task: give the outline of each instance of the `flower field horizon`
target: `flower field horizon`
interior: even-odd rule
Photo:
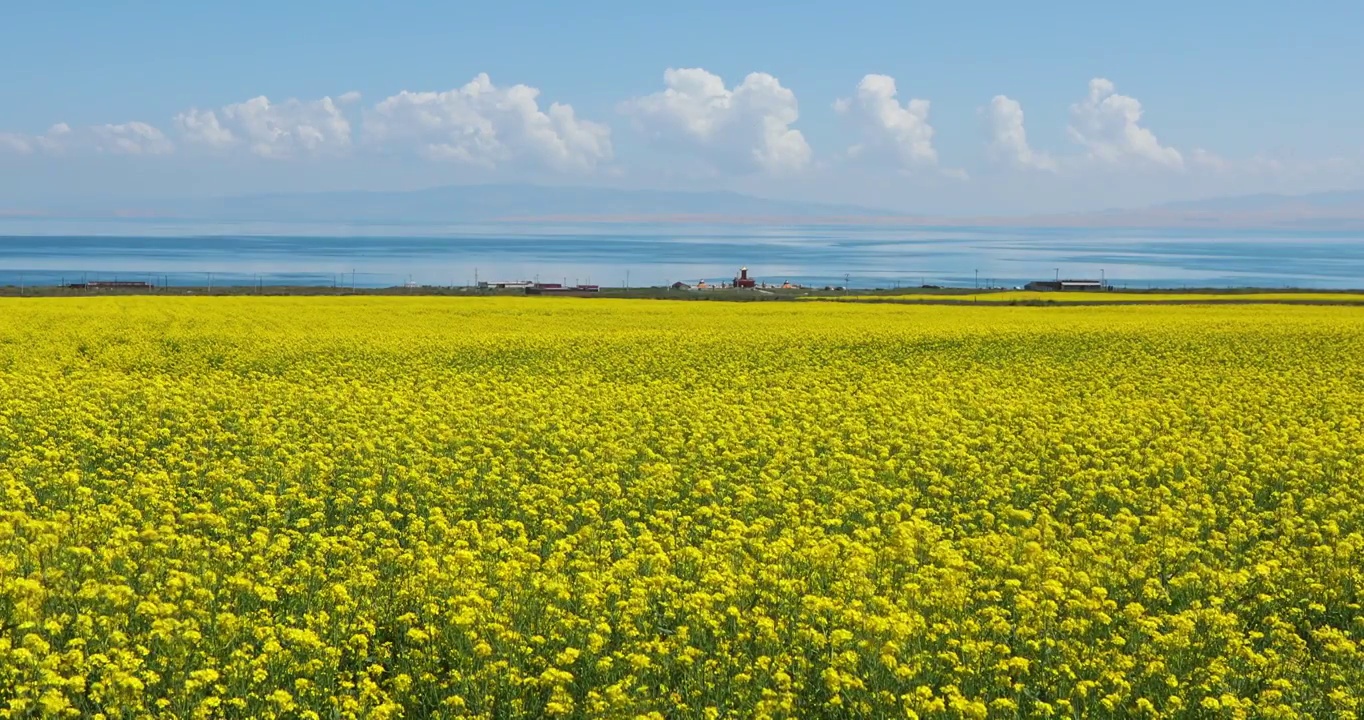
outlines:
[[[871,294],[859,294],[855,291],[842,295],[809,296],[797,298],[802,301],[820,302],[899,302],[903,303],[926,302],[942,303],[949,302],[969,303],[974,302],[994,303],[1099,304],[1109,303],[1226,304],[1285,304],[1293,303],[1312,304],[1364,304],[1364,293],[1349,291],[1314,292],[1308,291],[1275,292],[1271,291],[1179,291],[1157,292],[1146,291],[1086,292],[1082,291],[1070,292],[1013,290],[988,290],[983,292],[922,293],[915,292]]]
[[[207,718],[630,718],[993,717],[1359,718],[1364,692],[1364,310],[1323,306],[999,307],[359,296],[353,297],[0,299],[0,717]]]

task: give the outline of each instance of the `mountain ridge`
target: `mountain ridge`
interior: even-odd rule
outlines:
[[[843,223],[925,226],[1112,227],[1271,228],[1364,229],[1364,190],[1342,190],[1294,195],[1267,193],[1177,201],[1137,208],[1117,208],[1086,212],[967,216],[905,213],[854,204],[776,200],[726,190],[692,191],[518,184],[442,185],[418,190],[273,193],[164,200],[133,209],[110,202],[2,214],[7,217],[160,219],[225,222],[314,222],[420,224],[479,222],[702,222],[746,224]]]
[[[432,222],[497,221],[506,218],[566,215],[755,215],[804,217],[842,215],[863,216],[893,213],[858,205],[777,200],[727,191],[676,191],[575,186],[490,184],[482,185],[448,185],[408,191],[340,191],[301,193],[269,193],[164,202],[171,214],[199,219],[271,221]]]

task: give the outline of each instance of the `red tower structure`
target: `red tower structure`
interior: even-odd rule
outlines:
[[[734,286],[737,288],[754,288],[756,285],[756,281],[748,277],[748,271],[747,267],[742,267],[740,270],[740,274],[734,280]]]

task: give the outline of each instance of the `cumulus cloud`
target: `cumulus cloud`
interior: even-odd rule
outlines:
[[[70,126],[62,121],[53,125],[43,134],[34,138],[34,146],[39,149],[51,152],[60,152],[66,149],[75,134]]]
[[[1071,105],[1070,136],[1085,148],[1092,159],[1111,164],[1134,164],[1179,169],[1184,168],[1184,158],[1178,150],[1161,144],[1152,132],[1140,124],[1143,112],[1141,103],[1134,98],[1118,94],[1113,83],[1105,78],[1095,78],[1089,82],[1089,93],[1085,101]]]
[[[1228,160],[1212,152],[1202,148],[1195,148],[1190,154],[1189,160],[1191,165],[1198,168],[1221,172],[1229,170],[1232,165]]]
[[[73,135],[71,127],[65,123],[58,123],[49,127],[47,131],[40,135],[34,135],[18,133],[0,132],[0,151],[21,154],[29,154],[40,152],[60,153],[66,149]]]
[[[898,167],[905,170],[937,168],[939,159],[933,143],[934,130],[929,121],[930,101],[922,99],[910,99],[902,105],[898,99],[895,79],[889,75],[867,74],[859,83],[853,97],[836,100],[834,110],[853,119],[859,127],[860,141],[847,149],[847,157],[855,159],[892,158]],[[958,179],[966,179],[965,171],[957,169],[942,169],[941,174]]]
[[[157,128],[144,122],[132,121],[127,123],[98,125],[77,130],[64,123],[56,123],[41,135],[30,135],[10,133],[0,133],[0,149],[22,154],[44,153],[49,154],[61,154],[89,152],[128,155],[158,155],[172,153],[175,145]]]
[[[231,131],[223,127],[213,111],[201,111],[197,109],[192,109],[179,114],[174,119],[174,124],[187,141],[215,147],[225,147],[234,143],[236,138]]]
[[[26,136],[15,133],[4,132],[0,132],[0,151],[21,154],[29,154],[33,151],[31,144]]]
[[[137,155],[145,154],[150,155],[168,154],[174,150],[174,146],[166,137],[162,131],[146,123],[136,121],[120,124],[105,124],[91,128],[98,151],[114,154]]]
[[[1029,145],[1024,124],[1024,115],[1020,102],[1003,95],[997,95],[992,99],[989,110],[991,137],[991,150],[995,156],[1018,167],[1049,171],[1053,172],[1057,170],[1057,162],[1045,153],[1033,150]]]
[[[365,114],[363,129],[366,139],[378,145],[409,146],[428,158],[491,168],[506,163],[535,165],[562,171],[586,171],[613,157],[609,127],[577,117],[571,105],[552,103],[543,111],[538,104],[539,89],[521,84],[505,87],[495,86],[487,74],[480,74],[462,87],[441,92],[401,92],[381,101]]]
[[[664,72],[665,90],[624,102],[619,109],[634,120],[636,125],[656,142],[688,151],[699,151],[715,166],[739,172],[761,171],[776,174],[798,171],[810,164],[811,150],[802,133],[791,127],[799,117],[796,95],[768,73],[751,73],[736,87],[729,89],[721,77],[700,68],[671,68]]]
[[[311,102],[292,99],[281,102],[273,102],[263,95],[246,101],[225,106],[218,111],[191,109],[176,116],[175,123],[187,141],[215,148],[224,148],[243,143],[254,155],[266,158],[281,158],[344,152],[351,147],[351,123],[329,96]]]
[[[1205,176],[1226,179],[1268,181],[1288,183],[1287,187],[1299,186],[1320,189],[1357,185],[1364,176],[1364,163],[1360,159],[1340,156],[1306,158],[1288,154],[1273,155],[1261,153],[1248,157],[1228,158],[1202,148],[1195,148],[1187,154],[1187,164],[1190,170]]]

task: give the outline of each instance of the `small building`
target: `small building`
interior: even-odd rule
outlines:
[[[529,281],[479,281],[478,288],[483,290],[492,289],[522,289],[530,287],[534,284]]]
[[[569,287],[559,283],[536,283],[525,288],[525,293],[529,295],[560,294],[558,295],[569,294],[575,295],[600,292],[599,285],[580,284]]]
[[[676,290],[690,290],[691,286],[683,282],[679,281],[675,282],[671,285],[671,289]]]
[[[146,281],[91,281],[83,283],[72,283],[67,285],[68,288],[75,289],[151,289],[154,285]]]
[[[1031,291],[1101,291],[1105,289],[1105,284],[1099,280],[1084,280],[1064,279],[1066,280],[1042,281],[1036,281],[1026,284],[1025,289]]]
[[[756,281],[748,276],[748,267],[741,267],[739,275],[734,280],[734,287],[739,288],[756,288]]]

